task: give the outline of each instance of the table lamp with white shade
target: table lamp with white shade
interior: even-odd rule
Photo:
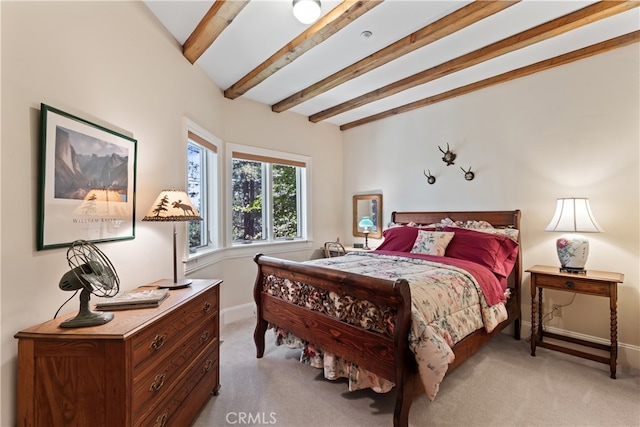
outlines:
[[[592,212],[587,198],[558,198],[555,213],[550,223],[545,229],[545,231],[557,231],[567,233],[560,236],[557,240],[556,244],[558,256],[561,266],[560,271],[574,273],[585,273],[585,267],[589,252],[589,240],[584,236],[578,233],[589,233],[602,232],[603,230],[598,224],[595,219]]]

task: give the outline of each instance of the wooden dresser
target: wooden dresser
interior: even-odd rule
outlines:
[[[61,322],[75,313],[28,328],[14,335],[18,340],[18,391],[17,426],[186,426],[192,422],[210,395],[217,394],[219,387],[219,280],[196,280],[189,287],[170,291],[170,296],[157,308],[116,311],[114,319],[105,325],[73,329],[59,328]]]

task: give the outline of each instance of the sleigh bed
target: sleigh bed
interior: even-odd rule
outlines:
[[[259,268],[253,293],[257,308],[257,321],[254,336],[258,359],[264,356],[265,334],[269,327],[298,338],[302,343],[349,364],[349,369],[362,370],[362,377],[374,378],[370,383],[395,386],[394,427],[408,426],[409,410],[414,397],[426,392],[430,399],[434,398],[442,376],[471,356],[495,335],[512,323],[515,339],[520,339],[521,317],[520,305],[521,295],[520,210],[508,211],[446,212],[393,212],[392,224],[396,226],[385,231],[385,239],[379,250],[299,263],[260,255],[254,258]],[[428,287],[429,276],[436,276],[435,285],[443,286],[444,276],[454,277],[453,282],[466,282],[477,291],[480,308],[470,307],[459,312],[481,310],[483,323],[486,315],[494,319],[493,325],[471,325],[473,321],[463,318],[457,319],[463,331],[467,326],[472,331],[449,333],[442,324],[455,323],[448,320],[436,321],[417,332],[419,324],[424,326],[424,319],[418,320],[418,300],[424,299],[421,286]],[[410,242],[406,234],[452,239],[443,256],[421,253],[418,240]],[[486,255],[495,250],[505,253],[504,247],[509,247],[509,252],[500,266],[486,266]],[[410,253],[410,246],[400,249],[394,239],[404,232],[404,245],[414,243]],[[470,295],[468,290],[450,290],[449,300],[459,294]],[[487,224],[483,230],[469,230],[467,224]],[[477,245],[486,240],[491,242],[490,250]],[[465,240],[468,233],[473,240]]]

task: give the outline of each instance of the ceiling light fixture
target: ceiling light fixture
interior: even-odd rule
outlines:
[[[310,24],[317,20],[321,13],[321,5],[320,0],[293,0],[293,14],[301,23],[306,24]]]

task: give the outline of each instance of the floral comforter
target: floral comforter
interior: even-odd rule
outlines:
[[[358,252],[341,257],[313,260],[306,263],[370,276],[392,280],[403,278],[409,282],[412,296],[412,323],[408,339],[410,349],[414,353],[423,385],[429,399],[434,400],[449,364],[454,360],[452,346],[477,329],[485,328],[489,333],[508,316],[503,301],[490,307],[484,298],[483,287],[499,285],[498,281],[488,269],[471,262],[441,257],[407,254],[398,255]],[[368,302],[321,292],[306,285],[271,276],[265,283],[267,293],[315,309],[370,330],[389,335],[394,332],[389,313],[381,312],[379,308]],[[323,369],[326,379],[349,378],[349,391],[369,387],[378,392],[387,392],[393,387],[393,383],[300,339],[275,326],[276,343],[303,348],[301,361]]]

